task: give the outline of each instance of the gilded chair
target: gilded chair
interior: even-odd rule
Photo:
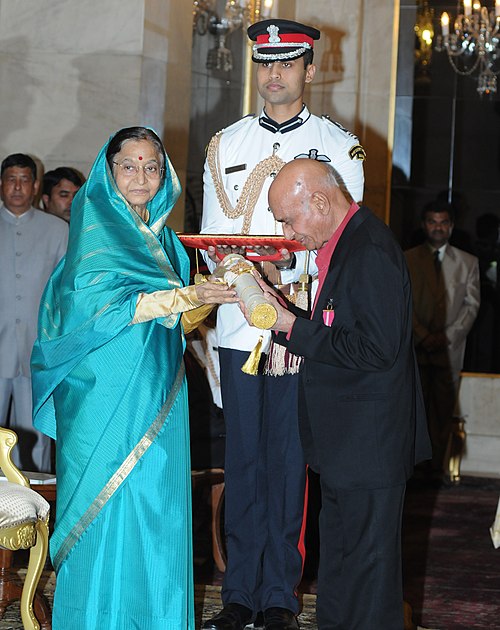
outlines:
[[[11,450],[17,442],[17,436],[13,431],[0,427],[0,467],[7,481],[0,481],[0,553],[2,554],[0,572],[0,618],[2,618],[7,605],[20,597],[20,607],[23,626],[25,630],[40,630],[40,624],[35,615],[34,608],[34,600],[39,580],[46,560],[48,547],[48,524],[50,507],[46,500],[31,488],[28,480],[11,461]],[[22,588],[14,579],[10,568],[12,552],[22,549],[30,550],[28,567]],[[37,600],[37,609],[42,608],[43,628],[50,628],[50,615],[47,620],[46,605]]]

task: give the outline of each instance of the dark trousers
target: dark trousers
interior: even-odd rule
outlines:
[[[387,488],[346,490],[335,488],[334,481],[321,475],[322,505],[320,516],[320,558],[318,578],[317,619],[319,630],[404,630],[403,609],[401,543],[401,525],[405,488],[405,484]]]
[[[240,603],[256,612],[271,607],[283,607],[297,613],[299,608],[296,592],[301,576],[303,559],[299,549],[303,516],[305,480],[305,465],[298,432],[297,405],[298,375],[275,377],[259,375],[251,376],[240,371],[249,353],[219,348],[222,396],[226,429],[225,480],[225,521],[227,552],[227,564],[222,592],[223,603]]]
[[[457,370],[453,371],[451,366],[437,366],[430,364],[419,364],[419,368],[429,430],[432,446],[432,464],[434,469],[440,472],[447,469],[447,464],[444,460],[452,427],[452,423],[458,392],[460,372]]]

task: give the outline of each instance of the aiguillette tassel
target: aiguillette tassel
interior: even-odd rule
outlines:
[[[194,284],[197,285],[207,281],[207,278],[200,273],[199,266],[199,256],[198,249],[195,250],[196,264],[196,273],[194,277]]]
[[[309,305],[309,289],[310,277],[308,273],[309,261],[310,252],[308,251],[305,259],[304,270],[299,279],[299,289],[297,293],[295,302],[296,306],[303,310],[308,311]]]
[[[263,336],[261,335],[256,345],[241,369],[241,371],[247,374],[252,375],[257,375],[261,356],[261,352],[263,340]]]

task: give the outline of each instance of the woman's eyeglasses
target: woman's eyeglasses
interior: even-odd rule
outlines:
[[[139,165],[129,162],[123,162],[119,163],[114,161],[113,162],[120,170],[123,176],[131,178],[138,175],[141,169],[146,177],[151,180],[158,179],[163,175],[163,169],[157,163],[148,163],[144,165]]]

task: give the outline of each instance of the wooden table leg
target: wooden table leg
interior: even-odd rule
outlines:
[[[11,571],[12,561],[12,551],[5,549],[0,549],[0,616],[2,619],[6,608],[13,600],[20,599],[21,591],[20,587],[14,582]]]

